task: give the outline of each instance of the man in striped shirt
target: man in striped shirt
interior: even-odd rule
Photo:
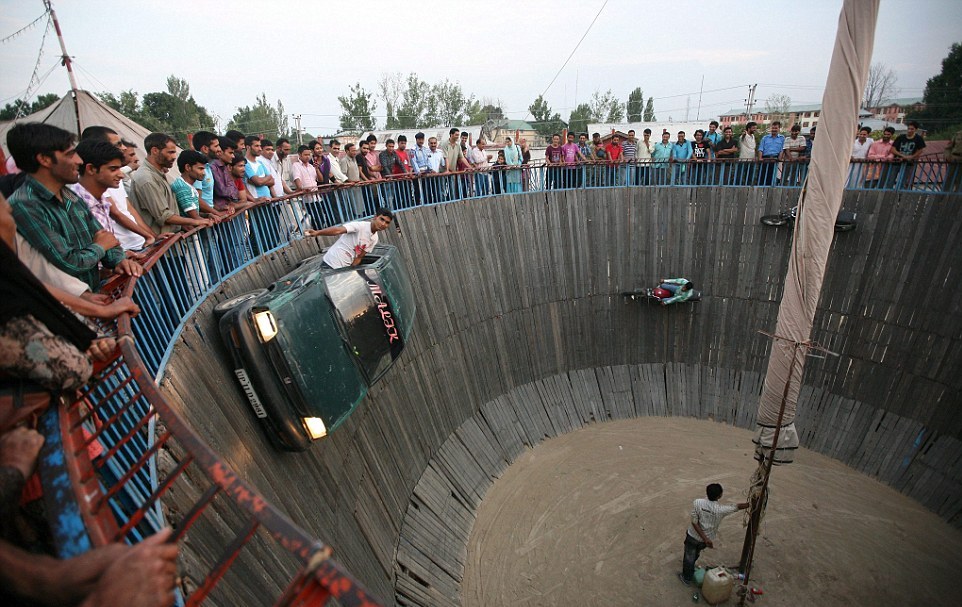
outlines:
[[[714,548],[713,541],[716,537],[718,528],[723,518],[739,510],[748,508],[749,503],[729,504],[719,504],[718,500],[722,497],[723,489],[719,483],[711,483],[706,488],[707,499],[698,499],[694,500],[690,519],[691,523],[686,534],[684,546],[683,569],[678,578],[687,586],[691,583],[694,573],[694,566],[702,550],[707,547]]]
[[[10,199],[18,231],[29,244],[58,269],[85,282],[95,292],[100,284],[99,267],[100,263],[118,273],[139,276],[144,271],[139,264],[126,258],[124,252],[115,236],[98,223],[84,201],[66,186],[79,181],[79,168],[81,161],[76,152],[73,135],[57,127],[41,123],[22,123],[12,128],[7,135],[8,146],[18,166],[29,175]]]

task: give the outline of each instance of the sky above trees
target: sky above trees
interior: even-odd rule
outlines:
[[[663,4],[610,0],[576,52],[549,89],[548,85],[603,4],[603,0],[452,2],[438,3],[429,11],[400,11],[395,3],[375,1],[352,5],[350,11],[326,11],[321,3],[279,0],[268,4],[238,0],[231,10],[209,15],[186,3],[131,3],[124,6],[122,26],[104,32],[105,5],[54,0],[82,88],[119,97],[125,90],[143,94],[165,90],[170,74],[189,83],[192,97],[224,128],[240,107],[254,108],[262,92],[272,108],[281,100],[287,114],[301,114],[303,129],[317,134],[338,131],[342,107],[337,98],[349,95],[357,82],[374,93],[384,74],[415,75],[430,86],[447,81],[483,105],[492,100],[506,118],[531,119],[530,107],[539,94],[562,119],[610,91],[623,104],[637,87],[660,120],[706,119],[744,104],[748,84],[759,83],[757,98],[763,100],[776,93],[788,95],[794,103],[819,103],[828,68],[841,0],[825,0],[804,5],[780,0],[762,3],[734,0],[724,3],[682,0]],[[926,81],[938,73],[952,43],[959,42],[962,4],[956,0],[882,1],[873,61],[886,64],[896,73],[900,97],[921,97]],[[37,64],[42,83],[33,94],[63,94],[70,85],[58,64],[56,41],[50,33],[40,63],[36,61],[43,29],[41,25],[0,46],[0,105],[14,101],[25,89]],[[0,37],[31,22],[44,11],[40,0],[15,3],[5,0],[0,16]],[[211,25],[219,32],[228,32],[237,61],[220,60],[223,45],[208,42]],[[378,123],[387,121],[387,106],[378,102]],[[184,48],[197,49],[201,57],[188,59]]]

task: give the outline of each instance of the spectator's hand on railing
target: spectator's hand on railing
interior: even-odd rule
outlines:
[[[124,313],[128,313],[132,317],[136,317],[140,312],[139,306],[129,297],[122,297],[104,306],[101,312],[97,313],[94,317],[109,320],[111,320]]]
[[[123,547],[126,553],[119,554],[100,577],[93,591],[80,607],[168,607],[173,604],[177,577],[177,564],[178,546],[168,542],[172,531],[167,528],[131,547]]]
[[[35,430],[20,426],[3,434],[0,438],[0,467],[8,467],[18,470],[22,475],[24,480],[30,479],[35,469],[40,450],[44,442],[44,437]]]
[[[123,259],[114,269],[114,273],[126,275],[134,277],[139,277],[143,275],[143,267],[137,262],[131,259]]]
[[[95,293],[88,291],[83,293],[78,297],[99,305],[106,305],[110,303],[112,299],[110,295],[106,294],[99,293]]]
[[[97,362],[103,362],[110,359],[116,349],[116,339],[105,337],[93,341],[87,351],[87,355],[93,360]]]
[[[105,229],[100,229],[94,235],[94,243],[100,246],[105,250],[106,250],[121,246],[119,242],[113,233]]]

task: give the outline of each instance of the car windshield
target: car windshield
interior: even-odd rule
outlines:
[[[370,268],[363,268],[352,271],[340,272],[326,277],[327,292],[339,318],[348,345],[363,372],[371,384],[390,367],[392,360],[398,356],[403,347],[400,335],[394,323],[394,318],[387,298],[381,289],[378,272]]]

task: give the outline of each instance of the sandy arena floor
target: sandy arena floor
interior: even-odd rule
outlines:
[[[485,495],[470,540],[462,594],[465,607],[599,605],[691,605],[693,592],[678,581],[684,536],[692,500],[703,496],[706,483],[721,482],[726,490],[722,502],[744,501],[745,489],[754,467],[750,432],[712,422],[677,418],[645,418],[597,425],[548,441],[521,456]],[[759,537],[752,584],[765,592],[754,604],[760,607],[871,605],[875,606],[962,605],[958,590],[962,575],[953,572],[962,562],[962,534],[909,498],[825,456],[801,449],[794,464],[776,468],[772,476],[772,493]],[[742,512],[725,518],[714,550],[704,550],[698,564],[737,565],[744,536]]]

